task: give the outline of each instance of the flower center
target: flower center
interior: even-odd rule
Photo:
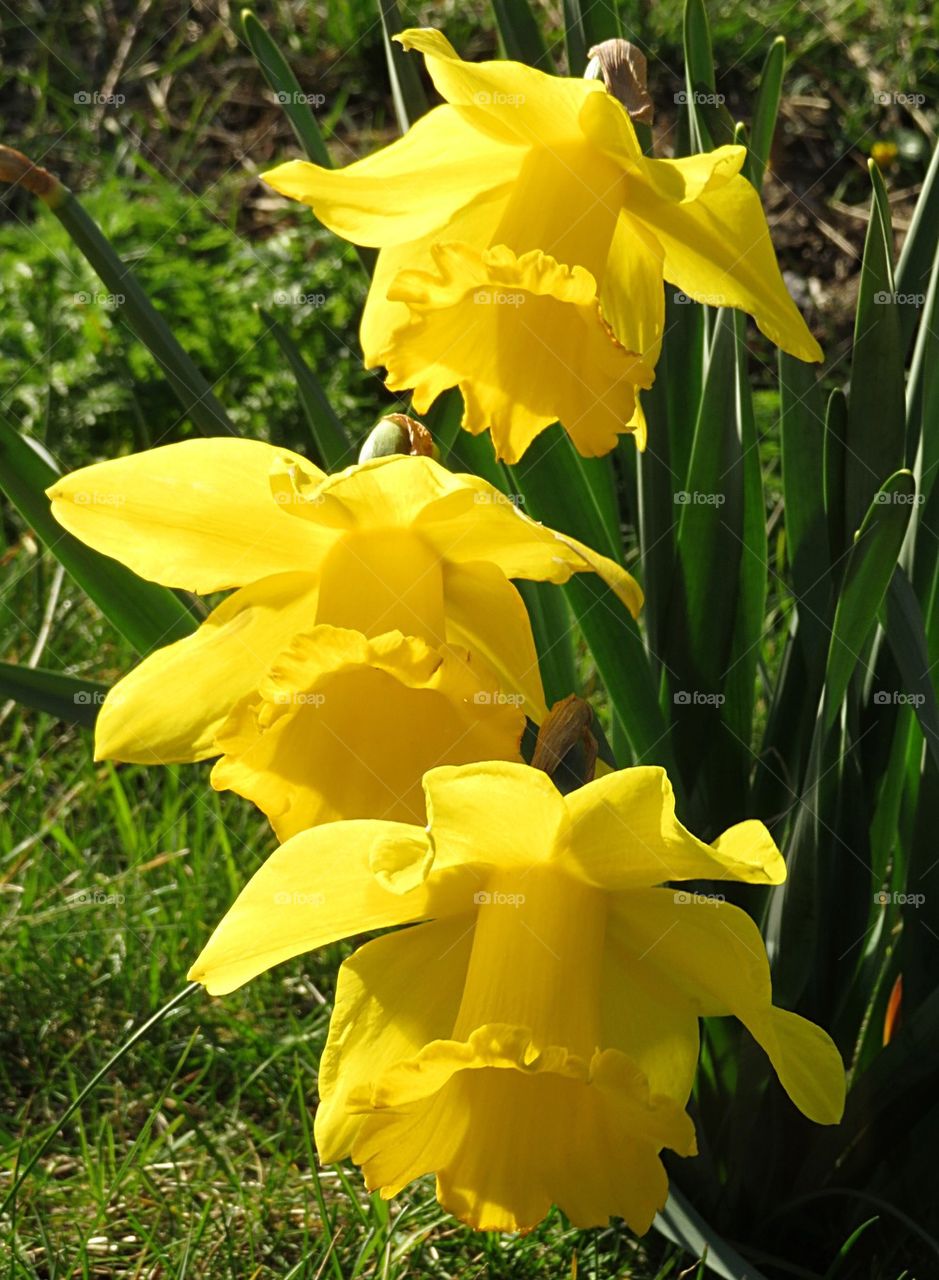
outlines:
[[[407,529],[350,531],[338,540],[323,562],[315,623],[355,629],[370,638],[394,630],[437,645],[445,642],[442,566],[438,555],[420,536]]]

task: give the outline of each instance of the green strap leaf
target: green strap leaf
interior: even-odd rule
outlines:
[[[849,555],[843,583],[837,602],[826,668],[823,723],[826,731],[832,726],[862,653],[876,625],[877,615],[895,570],[915,498],[915,483],[911,472],[899,471],[888,479],[875,496]]]
[[[926,294],[939,242],[939,146],[934,151],[923,187],[918,197],[910,227],[904,242],[896,272],[896,290],[898,295],[910,300],[898,305],[901,348],[906,351],[921,313],[921,305],[917,300]]]
[[[400,131],[403,135],[415,121],[428,111],[429,104],[420,80],[417,62],[392,38],[404,30],[396,0],[378,0],[387,63],[395,110]]]
[[[893,274],[889,205],[880,172],[871,161],[873,198],[862,264],[856,319],[848,410],[845,465],[846,536],[849,542],[883,481],[905,463],[905,413],[904,354]]]
[[[57,196],[47,202],[73,241],[111,293],[122,300],[115,314],[150,351],[168,380],[185,411],[199,431],[208,436],[238,433],[207,381],[184,350],[161,315],[156,311],[130,267],[122,261],[101,230],[69,189],[60,185]]]
[[[492,0],[492,7],[498,31],[507,57],[547,71],[551,70],[550,57],[538,22],[527,0]]]
[[[93,728],[99,709],[108,691],[107,685],[43,668],[32,668],[22,665],[0,662],[0,700],[12,699],[35,710],[48,713],[63,721],[76,723],[86,728]]]
[[[325,168],[332,168],[332,163],[317,121],[309,103],[309,95],[305,94],[280,49],[252,10],[246,9],[241,11],[241,23],[245,38],[268,85],[272,89],[288,120],[299,143],[309,160]]]
[[[770,46],[762,69],[753,116],[748,153],[750,179],[757,191],[761,190],[764,176],[769,159],[780,104],[786,57],[786,42],[784,36],[778,36]]]
[[[53,517],[45,490],[57,479],[58,473],[41,455],[33,444],[17,432],[4,418],[0,417],[0,486],[34,532],[96,604],[117,630],[142,654],[191,634],[198,624],[185,604],[170,590],[139,578],[117,562],[87,547],[63,529]]]
[[[262,319],[288,361],[295,377],[301,405],[320,464],[328,471],[340,470],[356,461],[356,448],[341,420],[332,408],[318,380],[285,328],[265,311],[258,309]]]
[[[670,1187],[667,1205],[655,1218],[653,1226],[670,1241],[684,1249],[694,1258],[702,1261],[707,1270],[725,1280],[766,1280],[762,1273],[748,1262],[705,1222],[673,1182]]]
[[[907,574],[898,566],[891,578],[886,597],[885,633],[902,682],[902,689],[897,691],[914,709],[935,764],[939,770],[939,706],[930,672],[930,662],[923,613]]]

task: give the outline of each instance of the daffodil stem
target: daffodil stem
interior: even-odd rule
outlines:
[[[0,1207],[0,1218],[14,1201],[22,1185],[59,1132],[106,1075],[119,1063],[129,1050],[166,1016],[200,987],[200,983],[190,983],[158,1010],[129,1036],[119,1048],[93,1076],[61,1116],[53,1125],[25,1165],[17,1172],[10,1190]]]

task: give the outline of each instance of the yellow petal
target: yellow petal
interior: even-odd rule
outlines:
[[[698,1016],[737,1016],[768,1054],[782,1084],[797,1107],[816,1123],[837,1123],[843,1111],[845,1088],[844,1068],[838,1050],[824,1031],[800,1017],[773,1007],[769,966],[762,938],[752,919],[740,909],[718,900],[707,901],[700,895],[666,889],[647,889],[621,894],[616,906],[617,934],[623,948],[630,951],[633,965],[652,968],[687,998]]]
[[[341,236],[357,244],[373,246],[395,245],[421,238],[445,225],[456,212],[514,182],[524,154],[512,139],[502,141],[481,131],[457,109],[439,106],[417,121],[400,140],[342,169],[327,169],[305,161],[290,161],[262,175],[264,180],[281,194],[309,205],[322,223]]]
[[[479,1028],[464,1041],[438,1041],[381,1075],[374,1083],[353,1149],[353,1159],[362,1165],[367,1184],[389,1198],[421,1173],[436,1172],[438,1199],[451,1212],[476,1229],[514,1231],[531,1229],[556,1202],[578,1228],[605,1224],[611,1215],[621,1215],[635,1231],[645,1232],[667,1196],[667,1180],[656,1153],[665,1145],[687,1155],[695,1150],[692,1123],[672,1099],[651,1095],[641,1072],[615,1052],[596,1053],[589,1063],[557,1046],[534,1056],[524,1028],[496,1024]]]
[[[425,820],[421,776],[436,765],[486,759],[516,759],[525,717],[519,706],[492,700],[493,675],[463,651],[432,647],[419,639],[394,632],[370,640],[354,631],[320,625],[296,639],[261,684],[257,695],[239,705],[217,737],[224,754],[212,772],[213,787],[231,789],[251,800],[268,816],[281,841],[316,823],[367,817],[409,822]]]
[[[482,656],[498,677],[499,685],[492,696],[508,700],[520,697],[526,714],[536,723],[540,723],[547,713],[537,654],[528,613],[521,596],[497,566],[485,561],[472,563],[445,565],[443,583],[448,640]]]
[[[507,761],[485,761],[458,767],[439,767],[429,771],[423,779],[428,827],[435,846],[435,867],[465,864],[493,866],[502,869],[529,869],[550,860],[556,842],[562,838],[568,825],[563,799],[546,773],[524,764]]]
[[[599,82],[550,75],[521,63],[505,60],[471,63],[462,61],[440,30],[414,27],[395,37],[406,50],[416,50],[424,54],[427,69],[438,92],[478,129],[504,140],[533,145],[557,145],[562,138],[580,135],[579,116],[586,99],[606,92]]]
[[[601,1043],[619,1051],[636,1064],[648,1078],[651,1090],[684,1104],[690,1095],[698,1063],[699,1047],[699,1025],[697,1013],[682,992],[676,990],[669,977],[648,964],[637,963],[635,955],[621,937],[623,926],[622,917],[611,914],[606,922],[602,982]]]
[[[615,890],[654,885],[667,880],[728,879],[775,885],[785,880],[785,863],[763,824],[751,820],[730,829],[709,847],[691,834],[676,818],[674,793],[665,771],[657,766],[642,766],[618,771],[594,780],[565,798],[572,825],[571,845],[564,864],[589,882]]]
[[[820,361],[824,356],[787,291],[779,271],[759,197],[752,185],[739,174],[728,176],[729,159],[722,164],[698,193],[686,198],[688,170],[693,168],[692,190],[702,185],[702,157],[691,157],[698,165],[672,171],[672,194],[662,194],[668,183],[665,168],[654,168],[655,182],[637,182],[630,187],[629,213],[643,222],[664,248],[664,277],[693,299],[714,306],[736,307],[750,313],[763,334],[789,354],[808,361]],[[674,166],[675,162],[658,160],[657,166]]]
[[[349,1095],[401,1060],[411,1057],[432,1041],[449,1038],[457,1013],[472,940],[472,917],[458,916],[421,925],[366,943],[341,965],[327,1040],[319,1067],[318,1086],[320,1100],[315,1119],[315,1138],[321,1162],[330,1163],[347,1157],[361,1125],[361,1114],[349,1110]]]
[[[620,214],[602,277],[601,304],[603,314],[619,340],[626,348],[637,352],[647,364],[653,367],[658,363],[664,331],[665,309],[663,270],[663,253],[660,243],[624,209]],[[636,412],[640,412],[637,396]],[[644,439],[638,444],[644,448]]]
[[[48,491],[54,516],[71,533],[96,550],[117,559],[143,577],[169,586],[204,593],[245,585],[270,575],[291,570],[311,572],[335,535],[317,528],[298,529],[272,497],[269,478],[273,465],[285,461],[311,478],[323,478],[323,473],[299,456],[256,440],[226,438],[184,441],[86,467],[56,481]]]
[[[409,858],[417,865],[426,866],[429,843],[425,828],[390,822],[358,820],[323,825],[303,832],[279,847],[246,885],[213,934],[189,972],[189,980],[203,983],[213,996],[228,993],[274,965],[315,948],[352,935],[424,919],[465,913],[477,879],[471,870],[449,869],[403,894],[391,892],[376,879],[371,863],[381,866],[393,858],[401,865]]]
[[[652,368],[618,342],[601,315],[594,277],[581,267],[568,268],[536,249],[519,258],[503,245],[483,251],[463,242],[434,246],[435,274],[403,270],[387,293],[390,299],[408,303],[412,322],[393,333],[380,361],[387,367],[390,388],[412,388],[416,408],[422,413],[448,387],[459,386],[465,402],[463,425],[475,435],[490,429],[498,457],[516,463],[537,434],[559,419],[582,455],[601,455],[615,446],[618,433],[626,431],[635,408],[635,388],[651,386]]]
[[[309,628],[316,612],[317,580],[313,574],[290,573],[273,576],[237,591],[212,612],[193,635],[156,651],[113,687],[102,706],[95,727],[95,758],[152,764],[201,760],[220,753],[215,737],[236,703],[253,689],[297,633]]]

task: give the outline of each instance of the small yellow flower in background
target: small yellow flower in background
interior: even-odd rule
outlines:
[[[640,588],[623,568],[572,539],[535,523],[492,486],[474,476],[452,474],[429,457],[384,456],[329,477],[299,455],[256,441],[225,438],[187,441],[83,468],[59,480],[49,490],[54,515],[70,533],[141,575],[167,586],[202,593],[236,589],[206,619],[195,634],[150,655],[109,693],[97,720],[96,757],[143,763],[185,762],[219,756],[222,728],[229,746],[247,730],[225,723],[245,699],[255,699],[273,665],[298,637],[305,637],[303,693],[319,689],[313,658],[322,653],[322,679],[337,679],[337,665],[349,667],[332,640],[318,649],[311,635],[320,625],[359,633],[369,640],[398,633],[382,659],[384,673],[413,690],[423,683],[471,697],[486,690],[512,696],[502,706],[473,705],[492,724],[520,717],[519,699],[531,718],[541,720],[546,709],[527,611],[510,577],[565,583],[574,572],[597,571],[635,615],[642,604]],[[409,636],[436,650],[443,669],[433,676],[429,659],[401,642]],[[456,675],[467,654],[472,672]],[[377,710],[360,704],[363,720]],[[257,707],[258,724],[272,713]]]
[[[896,143],[892,141],[876,141],[871,148],[871,156],[879,168],[884,171],[890,169],[898,157],[899,149]]]
[[[361,340],[367,365],[387,367],[389,387],[412,387],[418,413],[446,388],[458,385],[465,399],[464,427],[475,433],[490,429],[498,457],[515,463],[540,431],[559,418],[582,454],[603,454],[614,446],[618,432],[643,429],[636,392],[650,385],[664,331],[664,281],[700,302],[746,310],[770,339],[792,355],[815,362],[823,357],[782,282],[758,194],[740,172],[746,149],[734,145],[679,160],[651,160],[642,154],[629,113],[599,82],[556,77],[510,61],[464,63],[439,31],[417,28],[398,37],[406,48],[421,51],[444,103],[419,120],[400,141],[342,170],[327,170],[305,161],[289,161],[263,176],[278,192],[310,205],[320,220],[343,238],[381,250],[362,321]]]
[[[371,1187],[389,1198],[422,1173],[435,1173],[440,1203],[473,1227],[503,1230],[528,1230],[557,1203],[577,1227],[600,1225],[615,1213],[641,1233],[666,1201],[667,1179],[657,1153],[666,1147],[686,1156],[695,1152],[693,1127],[684,1113],[699,1055],[698,1017],[736,1015],[762,1045],[795,1105],[817,1123],[836,1123],[844,1106],[844,1069],[835,1046],[820,1027],[773,1006],[768,962],[759,930],[746,913],[726,903],[660,886],[666,881],[707,879],[776,884],[785,879],[784,863],[763,824],[745,821],[706,846],[679,824],[665,771],[645,766],[607,774],[564,797],[543,772],[521,764],[489,762],[434,769],[425,776],[427,827],[371,821],[333,823],[304,832],[280,847],[246,886],[189,972],[215,995],[229,992],[271,966],[315,947],[367,930],[414,925],[366,944],[343,964],[320,1076],[315,1138],[324,1163],[352,1155]]]

